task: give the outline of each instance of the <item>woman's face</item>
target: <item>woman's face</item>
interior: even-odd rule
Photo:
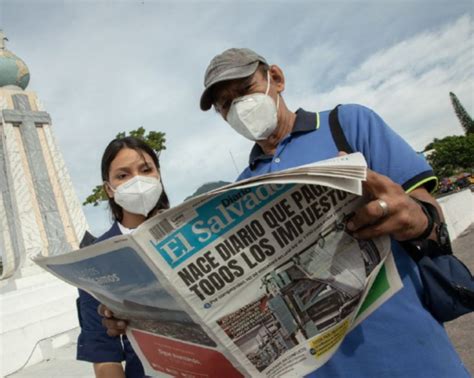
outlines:
[[[160,180],[160,174],[152,158],[145,152],[127,148],[122,148],[111,163],[109,169],[109,176],[108,183],[110,184],[105,186],[108,196],[112,198],[115,195],[109,185],[115,189],[122,184],[138,175],[143,176],[154,177]]]

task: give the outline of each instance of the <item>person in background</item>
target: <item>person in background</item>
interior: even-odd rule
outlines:
[[[127,234],[140,225],[148,218],[160,211],[169,208],[169,201],[162,183],[158,158],[153,149],[140,139],[132,137],[127,137],[112,140],[105,150],[102,158],[101,171],[104,188],[107,194],[114,223],[110,229],[95,241],[99,242],[117,235]],[[96,378],[141,378],[145,377],[143,367],[125,335],[109,336],[102,324],[102,318],[98,312],[99,302],[85,291],[79,289],[79,297],[77,301],[80,330],[77,346],[77,359],[93,363]],[[121,364],[125,360],[125,368]]]

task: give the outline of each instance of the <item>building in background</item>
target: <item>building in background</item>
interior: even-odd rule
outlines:
[[[26,90],[30,77],[29,70],[23,61],[5,48],[6,37],[0,30],[0,317],[0,376],[5,376],[19,369],[26,364],[31,364],[47,358],[52,345],[69,341],[65,335],[78,327],[75,306],[76,290],[43,271],[29,260],[31,256],[40,253],[46,255],[57,255],[77,248],[86,235],[87,223],[80,203],[74,191],[71,180],[54,137],[51,117],[42,107],[37,95],[32,91]]]

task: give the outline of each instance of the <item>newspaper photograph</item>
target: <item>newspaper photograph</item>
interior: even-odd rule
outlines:
[[[204,377],[258,377],[303,376],[323,365],[337,349],[347,333],[402,287],[390,251],[390,239],[386,237],[365,241],[354,239],[345,229],[345,223],[355,210],[363,204],[362,183],[366,174],[366,162],[360,153],[338,158],[238,182],[189,200],[146,221],[130,235],[117,237],[65,255],[52,257],[37,256],[34,260],[44,268],[72,285],[86,290],[111,309],[118,317],[130,320],[127,335],[149,376]]]

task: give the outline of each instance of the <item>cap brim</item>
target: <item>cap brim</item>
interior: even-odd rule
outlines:
[[[206,88],[202,94],[200,101],[200,106],[201,110],[206,111],[210,109],[212,105],[211,90],[212,86],[218,83],[225,81],[239,79],[247,77],[251,75],[256,71],[260,61],[257,61],[250,64],[243,66],[236,67],[222,72],[208,84]]]
[[[212,106],[212,101],[210,93],[210,87],[208,88],[206,88],[202,94],[200,101],[200,107],[202,111],[206,111],[210,109]]]

